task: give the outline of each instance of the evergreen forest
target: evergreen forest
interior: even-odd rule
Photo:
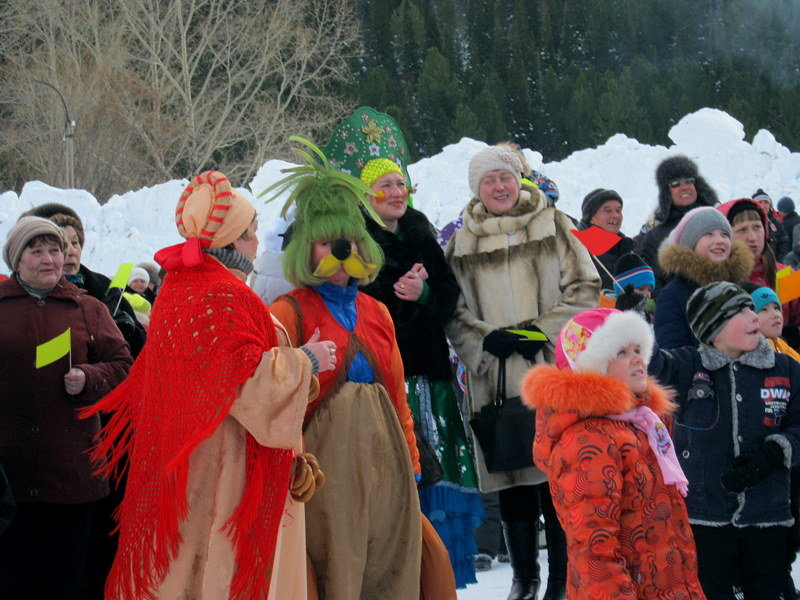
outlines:
[[[766,127],[780,142],[794,150],[800,149],[800,1],[796,0],[427,0],[359,0],[363,49],[354,67],[356,103],[374,107],[395,116],[405,133],[414,159],[439,152],[443,146],[467,136],[493,143],[507,138],[542,152],[546,160],[557,160],[578,149],[595,146],[619,131],[646,143],[668,144],[667,131],[684,115],[705,106],[723,109],[742,122],[749,136]]]

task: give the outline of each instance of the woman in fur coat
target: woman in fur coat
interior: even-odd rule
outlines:
[[[701,600],[705,598],[697,577],[697,556],[684,500],[689,485],[678,463],[668,431],[661,419],[674,409],[669,393],[647,377],[647,363],[653,348],[653,337],[648,325],[639,314],[611,309],[595,309],[579,313],[563,327],[556,344],[556,366],[536,366],[526,375],[522,385],[523,398],[537,413],[534,455],[537,466],[547,473],[554,503],[567,536],[568,560],[567,598],[571,600],[610,598],[626,600],[673,598]]]
[[[743,241],[734,241],[730,224],[717,209],[710,207],[701,207],[688,212],[670,234],[669,241],[661,249],[659,260],[662,272],[674,276],[659,295],[654,318],[655,339],[661,348],[668,349],[686,346],[697,346],[698,342],[691,330],[686,314],[686,303],[693,292],[701,286],[714,281],[742,282],[747,279],[753,267],[753,256]]]
[[[546,197],[537,189],[521,183],[521,164],[514,151],[505,146],[489,146],[475,155],[469,164],[469,180],[473,197],[462,212],[463,225],[449,241],[445,254],[461,289],[454,317],[445,330],[467,372],[467,393],[470,418],[495,399],[499,364],[504,359],[506,374],[506,395],[517,396],[522,377],[532,364],[545,364],[553,362],[553,344],[563,324],[580,311],[597,306],[600,279],[588,252],[570,231],[574,227],[568,216],[556,209],[548,208]],[[474,439],[479,483],[483,492],[499,491],[500,511],[514,576],[509,600],[536,599],[539,582],[537,535],[540,507],[536,485],[545,482],[547,476],[534,465],[509,471],[489,472],[482,450]],[[529,340],[509,330],[524,330],[536,340]],[[560,553],[550,550],[550,565]],[[552,593],[545,596],[548,600],[559,595]],[[556,575],[551,568],[549,581]]]

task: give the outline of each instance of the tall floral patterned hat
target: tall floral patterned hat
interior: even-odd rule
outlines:
[[[336,127],[324,151],[332,166],[361,179],[370,186],[378,177],[388,172],[397,172],[389,166],[389,162],[394,164],[405,178],[407,186],[411,188],[411,181],[408,174],[409,150],[404,136],[393,117],[368,107],[361,107]]]

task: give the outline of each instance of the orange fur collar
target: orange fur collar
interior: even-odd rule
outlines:
[[[676,405],[672,402],[673,392],[660,386],[651,378],[648,382],[648,391],[639,402],[624,382],[600,373],[591,371],[575,372],[548,365],[533,367],[523,378],[521,386],[521,394],[526,405],[533,409],[548,408],[557,411],[573,411],[583,418],[613,414],[621,414],[643,403],[650,407],[659,417],[664,417],[674,411]]]

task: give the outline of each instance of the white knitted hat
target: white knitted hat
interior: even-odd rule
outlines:
[[[512,173],[515,178],[518,186],[520,184],[522,172],[522,164],[515,152],[509,148],[501,146],[489,146],[474,155],[470,162],[468,170],[470,189],[474,197],[479,197],[479,186],[481,178],[488,172],[496,170],[506,170]]]
[[[144,269],[140,267],[134,267],[131,271],[128,281],[129,284],[132,280],[140,279],[144,280],[147,285],[150,281],[149,273]]]

